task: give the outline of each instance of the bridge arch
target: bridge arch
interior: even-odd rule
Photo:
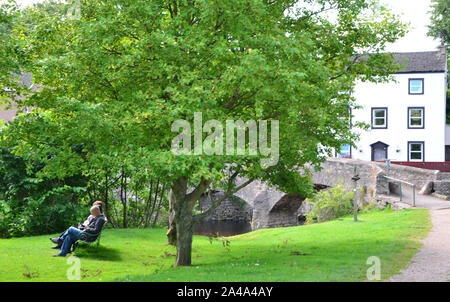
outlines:
[[[252,230],[264,228],[299,225],[298,210],[306,198],[297,194],[291,195],[273,188],[262,182],[255,181],[250,184],[239,191],[235,193],[235,197],[246,203],[246,209],[251,212]],[[329,159],[321,165],[322,169],[319,171],[313,171],[313,180],[316,190],[321,190],[335,186],[338,182],[349,187],[353,186],[352,178],[354,174],[354,169],[356,166],[360,179],[357,185],[366,189],[367,194],[366,199],[374,198],[377,192],[386,192],[386,184],[380,180],[379,176],[384,174],[383,169],[377,164],[369,162],[347,159]],[[240,178],[236,182],[237,186],[248,180]],[[215,193],[215,198],[224,193]]]

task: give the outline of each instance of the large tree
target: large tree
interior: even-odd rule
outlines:
[[[17,25],[9,43],[20,46],[22,68],[32,73],[40,89],[17,104],[34,108],[32,113],[21,116],[2,131],[2,143],[15,151],[46,164],[41,175],[62,177],[100,165],[107,166],[112,157],[119,158],[129,166],[143,163],[155,177],[163,177],[170,185],[171,226],[168,235],[177,248],[176,265],[191,265],[193,226],[219,206],[221,200],[215,200],[209,210],[196,214],[194,207],[201,196],[211,188],[223,188],[225,198],[254,180],[265,181],[288,193],[309,194],[312,190],[311,181],[305,166],[318,166],[332,150],[357,139],[352,127],[350,109],[356,107],[352,95],[355,80],[384,81],[397,68],[390,55],[383,54],[385,44],[394,41],[404,34],[405,28],[397,18],[371,0],[309,0],[301,2],[290,0],[225,0],[221,1],[191,0],[81,0],[81,15],[78,19],[53,16],[41,10],[28,10],[21,13],[24,23],[34,26]],[[269,121],[268,135],[277,134],[270,121],[279,120],[279,155],[276,164],[261,164],[268,154],[250,154],[208,155],[206,139],[203,151],[181,155],[173,152],[172,143],[176,134],[172,130],[175,121],[183,120],[190,124],[200,112],[203,122],[215,120],[225,126],[227,120]],[[225,135],[208,146],[213,148],[230,142]],[[83,153],[73,151],[73,144],[84,144]],[[201,133],[200,141],[217,129]],[[232,141],[236,147],[238,139],[233,135]],[[368,51],[372,56],[359,56]]]

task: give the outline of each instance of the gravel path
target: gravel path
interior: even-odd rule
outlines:
[[[409,266],[398,274],[385,281],[398,282],[445,282],[450,281],[450,201],[445,201],[441,199],[430,196],[417,195],[417,207],[426,208],[430,210],[431,218],[433,226],[427,238],[422,240],[423,245],[413,257]]]

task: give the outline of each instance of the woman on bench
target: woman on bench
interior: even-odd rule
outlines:
[[[96,236],[101,232],[103,226],[106,221],[104,216],[101,212],[99,206],[93,206],[90,210],[91,214],[93,217],[88,226],[83,230],[74,227],[70,227],[65,233],[64,240],[62,244],[60,254],[54,255],[55,257],[60,256],[64,257],[70,250],[72,246],[80,237],[83,232]]]

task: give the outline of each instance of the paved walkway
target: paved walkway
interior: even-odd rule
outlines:
[[[430,210],[431,218],[433,226],[427,238],[422,241],[423,245],[413,257],[409,266],[398,274],[386,281],[395,282],[445,282],[450,281],[450,201],[443,200],[429,195],[420,195],[416,194],[416,206]],[[403,202],[412,204],[412,189],[406,187],[403,192],[404,194]]]

